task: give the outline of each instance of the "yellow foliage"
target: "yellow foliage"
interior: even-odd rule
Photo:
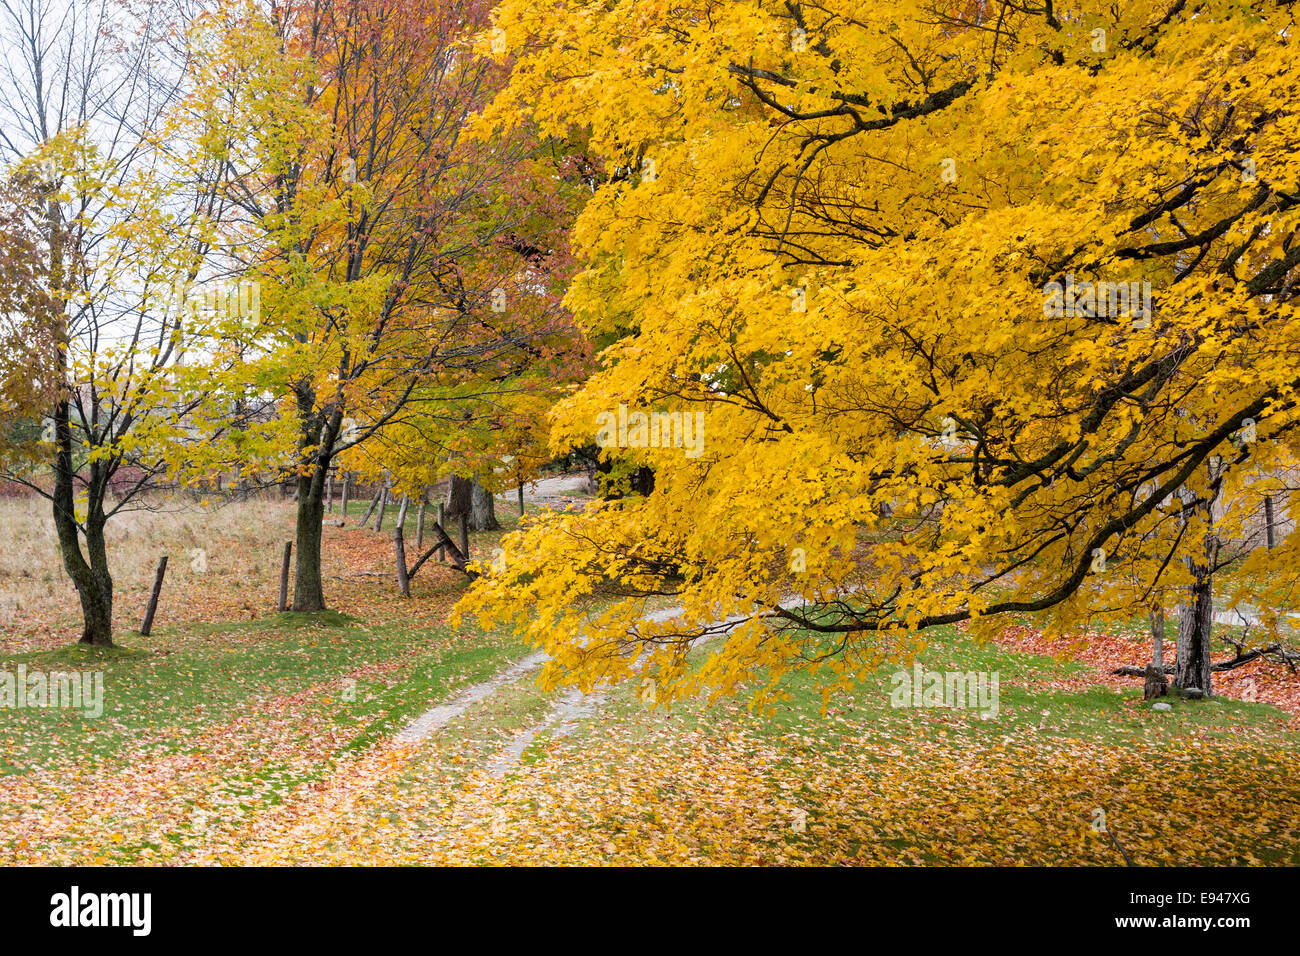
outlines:
[[[1288,5],[1213,0],[1191,15],[1171,0],[1072,3],[1070,11],[958,3],[946,17],[928,3],[685,3],[504,0],[495,16],[514,69],[510,86],[481,122],[502,129],[524,115],[555,135],[583,128],[606,173],[573,230],[584,265],[566,300],[592,338],[606,343],[600,370],[556,412],[554,446],[587,443],[606,425],[606,454],[654,469],[654,494],[539,520],[506,541],[506,570],[477,582],[461,612],[516,625],[554,656],[548,675],[587,686],[652,668],[667,698],[705,686],[725,692],[756,669],[814,660],[842,676],[904,651],[908,634],[939,624],[1018,611],[1061,625],[1099,613],[1133,615],[1184,573],[1179,557],[1200,544],[1204,509],[1177,504],[1215,497],[1221,533],[1232,534],[1293,458],[1299,329],[1294,298],[1300,219],[1300,73]],[[746,616],[694,675],[682,663],[689,642],[728,615]],[[642,595],[674,594],[686,610],[672,623],[638,625]],[[574,603],[614,579],[629,597],[592,621]],[[700,422],[694,446],[663,437],[669,413]],[[1300,540],[1293,535],[1267,559],[1293,582]],[[1264,605],[1278,593],[1275,579],[1248,594]],[[819,630],[798,640],[781,632],[794,624]]]

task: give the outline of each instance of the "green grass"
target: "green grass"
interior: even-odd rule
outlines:
[[[277,708],[277,735],[299,734],[311,761],[293,762],[297,750],[266,748],[268,759],[222,768],[221,793],[253,808],[274,805],[301,784],[327,776],[338,760],[387,738],[427,707],[489,677],[527,650],[513,639],[411,622],[368,622],[337,613],[303,614],[288,612],[252,621],[163,628],[151,639],[125,634],[117,648],[72,647],[0,657],[0,669],[103,670],[106,714],[97,720],[63,709],[0,710],[0,775],[18,775],[37,767],[119,766],[143,756],[202,752],[215,738],[209,733],[248,716],[260,718],[259,708]],[[784,698],[764,712],[751,712],[743,695],[707,707],[693,700],[647,711],[634,681],[609,690],[597,712],[561,739],[543,730],[520,757],[520,772],[563,758],[580,774],[603,735],[615,725],[621,737],[693,758],[682,742],[744,734],[780,755],[772,772],[796,770],[815,758],[875,774],[881,748],[906,757],[939,740],[951,751],[992,752],[1008,738],[1052,748],[1074,742],[1121,754],[1137,746],[1145,753],[1186,750],[1189,738],[1261,763],[1274,753],[1300,750],[1290,716],[1264,703],[1166,698],[1174,710],[1160,713],[1141,701],[1140,681],[1118,690],[1089,683],[1095,671],[1089,665],[978,644],[950,627],[935,631],[920,659],[926,670],[999,673],[998,715],[983,720],[975,709],[891,707],[891,665],[860,680],[850,691],[832,696],[825,712],[815,676],[799,671],[783,678]],[[406,804],[420,804],[424,787],[450,788],[547,715],[556,700],[527,678],[502,687],[439,731],[397,781]],[[176,845],[203,845],[203,831],[184,823],[161,838]],[[1104,782],[1113,799],[1149,767],[1136,764]],[[1244,837],[1241,845],[1276,863],[1293,859],[1293,847],[1252,846]],[[130,862],[155,843],[127,841],[112,850],[114,862]],[[1204,763],[1209,783],[1222,786],[1228,764]],[[476,555],[489,553],[500,533],[475,535]],[[922,857],[944,863],[942,850],[917,842]],[[905,849],[900,837],[881,831],[880,842]],[[697,666],[713,649],[707,644],[692,653]],[[1202,767],[1194,753],[1180,767]],[[500,514],[507,531],[517,516]]]
[[[10,708],[0,713],[0,738],[6,743],[0,759],[0,774],[20,773],[34,765],[49,765],[72,759],[83,764],[148,753],[183,752],[194,734],[244,714],[260,702],[314,690],[300,705],[341,724],[365,725],[353,747],[388,732],[462,683],[485,679],[505,661],[524,652],[520,645],[476,633],[464,638],[446,628],[366,624],[333,612],[313,616],[291,612],[252,622],[166,630],[150,639],[124,634],[119,647],[104,649],[76,646],[0,658],[0,669],[14,671],[20,663],[31,671],[103,671],[104,713],[97,719],[69,709]],[[343,700],[336,682],[359,668],[398,665],[392,673],[366,673],[356,680],[355,699]]]
[[[1156,712],[1142,699],[1141,681],[1121,691],[1098,685],[1076,688],[1052,686],[1093,673],[1086,664],[977,644],[972,638],[947,627],[930,634],[931,644],[918,659],[926,671],[999,673],[998,713],[984,720],[975,709],[892,707],[890,674],[904,666],[888,666],[858,682],[852,691],[831,697],[827,720],[821,713],[823,699],[815,677],[803,670],[783,677],[781,688],[787,697],[763,713],[751,713],[744,697],[722,701],[710,709],[689,701],[664,710],[683,729],[709,726],[718,717],[741,721],[749,732],[771,741],[793,734],[813,734],[833,744],[866,723],[907,750],[910,741],[935,733],[982,747],[1006,736],[1031,731],[1042,736],[1120,747],[1135,740],[1169,746],[1184,740],[1193,731],[1212,739],[1256,738],[1261,745],[1300,748],[1300,734],[1289,729],[1290,715],[1269,704],[1244,702],[1221,697],[1195,701],[1170,696],[1162,699],[1174,708],[1169,712]],[[624,718],[645,710],[632,683],[615,688],[603,710]],[[541,753],[547,744],[544,739],[535,742],[529,753]],[[697,663],[703,660],[707,647],[692,652]]]

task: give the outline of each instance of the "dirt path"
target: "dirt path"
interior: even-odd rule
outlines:
[[[577,729],[579,722],[593,716],[606,695],[600,693],[588,695],[572,688],[556,701],[549,714],[540,722],[517,735],[503,750],[490,760],[487,766],[488,772],[494,776],[501,776],[518,766],[522,754],[540,734],[549,730],[551,736],[557,738],[566,736]]]
[[[449,701],[431,708],[401,730],[395,737],[397,743],[412,743],[421,740],[462,714],[472,705],[490,696],[502,686],[515,681],[532,671],[539,669],[548,657],[540,651],[529,655],[499,672],[488,680],[465,689]]]

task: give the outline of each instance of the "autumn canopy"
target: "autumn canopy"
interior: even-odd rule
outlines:
[[[934,624],[990,621],[997,612],[1021,612],[1062,627],[1086,615],[1143,613],[1166,588],[1187,584],[1208,609],[1207,577],[1217,562],[1207,520],[1221,536],[1244,532],[1260,496],[1286,467],[1295,443],[1300,200],[1300,60],[1291,48],[1292,5],[1278,2],[984,3],[687,3],[506,0],[494,14],[496,44],[513,63],[511,81],[482,121],[493,129],[525,116],[555,136],[583,128],[607,173],[575,226],[583,268],[566,301],[603,351],[601,369],[554,413],[554,447],[591,441],[603,416],[627,408],[701,416],[701,455],[665,440],[610,442],[616,477],[649,465],[654,492],[542,518],[507,540],[505,570],[479,581],[461,610],[521,627],[555,656],[549,672],[588,685],[650,665],[670,694],[729,690],[763,664],[776,673],[807,660],[847,678],[906,648]],[[1295,539],[1253,557],[1251,601],[1291,585],[1298,562]],[[744,616],[699,669],[686,669],[685,648],[730,615]],[[575,608],[575,599],[616,578],[628,596],[593,620]],[[670,624],[641,621],[643,597],[669,594],[687,610]]]

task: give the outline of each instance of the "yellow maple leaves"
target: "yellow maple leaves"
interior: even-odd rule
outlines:
[[[540,522],[506,542],[510,573],[475,586],[462,609],[528,631],[581,683],[619,671],[616,648],[641,647],[671,690],[682,677],[673,655],[722,616],[770,612],[795,593],[809,602],[783,620],[836,635],[842,653],[879,646],[877,634],[1010,610],[1070,617],[1138,609],[1153,582],[1179,583],[1180,515],[1158,505],[1181,487],[1207,489],[1209,459],[1231,459],[1228,501],[1244,511],[1256,487],[1289,461],[1297,328],[1292,292],[1300,211],[1295,102],[1300,71],[1284,40],[1285,5],[1221,3],[1191,18],[1170,3],[1082,4],[1070,12],[954,10],[945,16],[918,2],[800,7],[768,2],[712,8],[639,2],[560,2],[543,21],[523,2],[504,2],[496,17],[509,35],[516,79],[484,120],[502,124],[520,110],[551,130],[585,127],[607,173],[573,231],[586,264],[567,300],[587,330],[608,340],[603,367],[554,416],[555,447],[590,441],[599,415],[621,407],[704,413],[703,455],[691,460],[673,447],[624,447],[606,453],[655,471],[653,495]],[[631,627],[635,601],[607,622],[579,621],[572,601],[613,579],[634,593],[673,593],[686,611],[662,634]],[[708,678],[726,686],[767,659],[799,659],[800,643],[762,640],[777,617],[755,617],[752,636],[723,642]],[[1231,439],[1249,417],[1258,433],[1247,449]]]

